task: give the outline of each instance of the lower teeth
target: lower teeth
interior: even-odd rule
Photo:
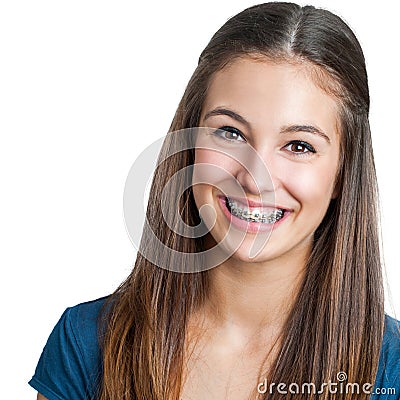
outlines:
[[[264,223],[271,224],[276,222],[282,218],[284,213],[284,211],[280,209],[277,211],[275,211],[265,217],[261,218],[247,217],[233,210],[232,209],[229,203],[229,201],[226,197],[226,205],[230,213],[240,219],[250,222]]]

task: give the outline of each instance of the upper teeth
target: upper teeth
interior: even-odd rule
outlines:
[[[266,223],[273,223],[282,218],[284,211],[281,209],[276,208],[268,212],[263,212],[259,209],[251,209],[247,208],[241,204],[238,203],[231,199],[227,198],[228,203],[232,214],[242,219],[249,221],[259,222]]]

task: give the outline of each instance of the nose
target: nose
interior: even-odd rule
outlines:
[[[237,174],[236,178],[245,192],[257,196],[261,195],[264,193],[273,193],[276,189],[278,180],[275,176],[272,163],[272,158],[270,154],[265,154],[255,151],[253,152],[249,152],[243,159]]]

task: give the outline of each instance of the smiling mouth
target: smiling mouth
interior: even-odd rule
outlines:
[[[226,206],[230,213],[236,217],[245,221],[250,222],[254,222],[268,224],[272,224],[282,219],[285,213],[285,210],[280,208],[266,207],[247,207],[242,204],[231,199],[227,197],[225,197]]]

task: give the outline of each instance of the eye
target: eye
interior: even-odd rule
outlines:
[[[292,141],[285,146],[284,148],[288,150],[290,152],[295,154],[296,155],[304,155],[308,153],[316,153],[316,151],[312,145],[306,142],[302,141],[299,141],[295,140],[297,141]]]
[[[233,127],[229,126],[223,126],[214,131],[213,134],[226,140],[231,141],[241,141],[245,142],[246,141],[241,132],[237,129]]]

